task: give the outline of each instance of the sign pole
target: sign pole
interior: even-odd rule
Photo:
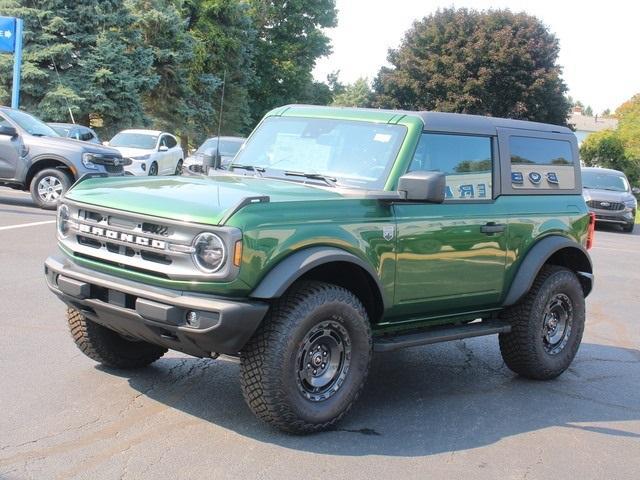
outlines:
[[[12,94],[11,107],[15,109],[19,108],[20,80],[20,76],[22,59],[23,33],[23,20],[17,17],[15,27],[15,45],[14,60],[13,75]]]

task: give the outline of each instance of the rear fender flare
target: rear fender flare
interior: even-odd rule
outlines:
[[[591,260],[586,249],[576,242],[566,237],[555,235],[543,238],[528,251],[517,272],[502,305],[505,306],[514,305],[528,292],[541,269],[555,253],[565,250],[578,260],[572,268],[578,276],[586,297],[590,292],[593,286],[593,269]]]

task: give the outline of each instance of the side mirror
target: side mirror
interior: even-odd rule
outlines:
[[[169,148],[165,145],[163,145],[158,148],[159,153],[160,152],[165,152],[169,150]]]
[[[399,178],[398,191],[405,193],[405,200],[412,201],[434,203],[443,203],[445,196],[445,176],[443,172],[415,171],[406,174]]]
[[[3,135],[13,137],[17,136],[17,131],[13,126],[5,125],[0,125],[0,135]]]

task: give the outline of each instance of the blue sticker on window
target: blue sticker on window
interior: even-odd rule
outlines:
[[[512,183],[521,185],[524,181],[523,174],[520,172],[512,172],[511,175]]]
[[[537,172],[530,172],[528,175],[529,180],[535,185],[541,184],[540,183],[542,179],[542,175]]]

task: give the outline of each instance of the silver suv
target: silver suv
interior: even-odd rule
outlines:
[[[583,195],[590,210],[596,215],[596,222],[620,225],[625,232],[633,232],[638,202],[633,193],[640,193],[639,189],[630,187],[628,180],[624,173],[616,170],[601,168],[582,168]]]
[[[29,190],[35,203],[42,208],[55,210],[58,200],[77,179],[88,173],[105,173],[111,175],[123,175],[124,160],[117,150],[103,146],[60,137],[51,127],[26,112],[5,107],[0,107],[0,185],[22,190]]]

